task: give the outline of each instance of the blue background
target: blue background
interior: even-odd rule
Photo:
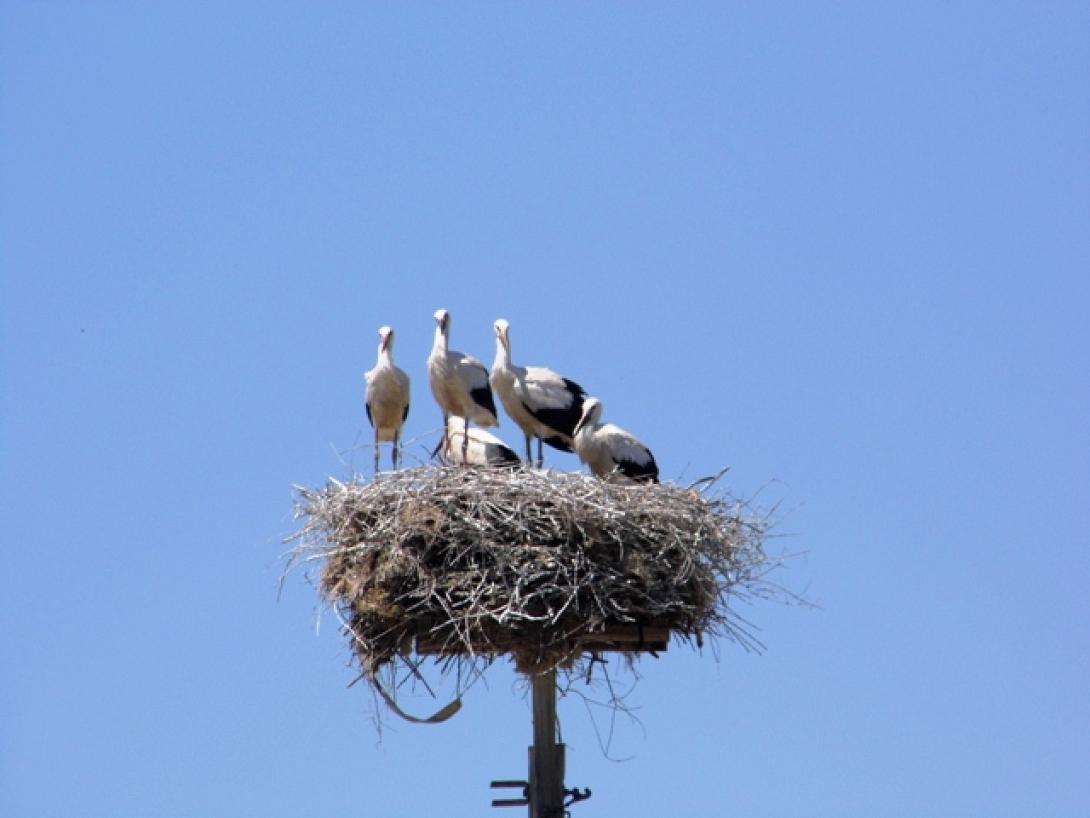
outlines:
[[[639,666],[642,679],[629,699],[641,723],[619,719],[606,757],[581,699],[561,701],[569,784],[595,790],[574,815],[921,816],[1085,816],[1090,813],[1090,422],[1090,136],[1090,11],[1085,3],[737,4],[4,3],[0,5],[0,231],[4,565],[0,605],[0,814],[18,816],[486,815],[489,779],[522,777],[531,723],[524,687],[504,663],[468,693],[462,713],[444,726],[374,725],[372,697],[353,678],[343,641],[301,573],[290,575],[277,602],[283,538],[294,531],[291,488],[371,468],[361,374],[374,364],[379,325],[396,327],[396,359],[414,380],[406,460],[425,461],[441,424],[423,369],[438,306],[453,312],[452,346],[492,362],[494,318],[509,318],[515,362],[552,366],[604,400],[605,415],[651,445],[666,479],[685,483],[729,465],[729,488],[779,511],[774,553],[793,555],[775,579],[817,607],[764,603],[746,609],[768,651],[674,649]],[[521,451],[517,429],[505,417],[499,434]],[[577,470],[574,457],[550,452],[550,466]],[[446,702],[420,698],[406,706],[427,713]],[[604,739],[609,714],[592,710]]]

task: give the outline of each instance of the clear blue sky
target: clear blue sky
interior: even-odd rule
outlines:
[[[391,722],[380,743],[331,617],[315,632],[316,594],[295,574],[277,603],[280,539],[293,530],[291,487],[370,467],[361,373],[373,366],[379,325],[397,329],[396,359],[414,380],[408,460],[423,459],[440,426],[423,369],[438,306],[453,312],[453,345],[491,362],[493,319],[510,319],[515,361],[553,366],[604,399],[607,416],[650,444],[667,479],[687,481],[728,466],[734,491],[782,501],[780,550],[803,553],[778,578],[821,608],[750,607],[768,652],[757,657],[725,644],[717,658],[681,647],[641,665],[639,725],[619,722],[608,761],[579,700],[561,702],[570,784],[595,790],[574,816],[1085,816],[1090,814],[1090,321],[1090,9],[1083,3],[771,4],[0,3],[0,230],[4,569],[0,599],[0,813],[8,817],[489,815],[489,779],[523,775],[531,717],[513,672],[498,665],[449,724],[427,728]],[[571,455],[551,454],[553,467],[578,469]],[[512,422],[498,432],[518,446]]]

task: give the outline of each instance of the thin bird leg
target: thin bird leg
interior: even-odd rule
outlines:
[[[447,441],[448,443],[447,428],[448,416],[445,412],[443,415],[443,428],[440,440],[430,456],[434,459],[441,451],[444,452],[444,457],[447,450]],[[440,459],[441,464],[445,464],[442,457]]]
[[[468,427],[469,421],[467,416],[464,420],[464,433],[462,451],[464,465],[468,462]]]
[[[541,438],[538,438],[538,449],[537,466],[539,469],[543,467],[543,442]]]
[[[400,429],[394,435],[392,446],[392,456],[393,470],[397,471],[400,458]]]
[[[532,442],[530,434],[525,434],[526,456],[526,462],[528,467],[533,465],[532,450]]]
[[[448,441],[448,425],[449,415],[445,412],[443,412],[443,422],[441,438],[439,445],[436,449],[432,456],[434,457],[436,452],[445,451]]]
[[[379,472],[380,462],[380,454],[379,433],[376,425],[374,437],[374,474],[376,478]]]
[[[441,450],[445,452],[449,449],[444,445],[446,444],[445,435],[440,438],[440,440],[436,447],[434,448],[430,454],[430,458],[434,458],[439,454]]]

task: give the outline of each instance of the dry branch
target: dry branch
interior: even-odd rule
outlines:
[[[552,668],[570,669],[593,651],[607,648],[630,653],[665,647],[669,634],[700,645],[706,636],[732,638],[748,648],[757,644],[730,606],[734,598],[761,595],[771,565],[763,550],[768,520],[733,498],[707,494],[714,480],[706,482],[702,492],[670,485],[618,485],[580,474],[521,469],[490,469],[428,466],[384,474],[375,482],[330,482],[322,489],[298,488],[297,517],[305,521],[291,560],[320,566],[320,592],[339,614],[364,675],[371,681],[384,669],[396,683],[418,675],[421,656],[437,655],[441,674],[456,669],[460,679],[474,674],[500,655],[512,655],[519,672],[536,673]]]

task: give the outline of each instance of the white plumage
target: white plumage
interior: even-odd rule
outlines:
[[[486,368],[479,360],[463,353],[449,350],[450,314],[446,309],[438,309],[433,316],[437,324],[433,347],[427,362],[429,382],[433,394],[443,413],[444,423],[444,439],[447,433],[448,419],[451,415],[463,418],[463,429],[468,429],[470,420],[482,427],[498,426],[499,422]],[[468,445],[468,437],[463,437],[463,446]]]
[[[447,421],[447,428],[440,455],[442,462],[448,465],[496,466],[514,466],[519,464],[519,459],[516,453],[497,437],[482,429],[468,428],[460,417],[450,416]]]
[[[496,339],[496,354],[490,379],[491,386],[500,399],[507,413],[523,431],[525,438],[527,463],[531,461],[531,440],[538,439],[538,467],[543,463],[542,442],[562,451],[573,452],[572,434],[581,417],[585,391],[580,385],[544,367],[522,367],[514,365],[511,360],[508,320],[498,319],[494,324]]]
[[[630,433],[613,424],[600,424],[603,407],[601,401],[596,398],[587,398],[583,404],[583,414],[573,436],[575,452],[583,463],[597,476],[606,479],[620,475],[633,481],[658,482],[658,467],[650,450]]]
[[[379,465],[379,442],[384,441],[392,442],[392,461],[394,469],[398,467],[400,452],[400,434],[409,410],[410,400],[410,382],[406,373],[394,364],[392,356],[394,333],[391,327],[384,326],[379,329],[379,343],[376,367],[365,374],[366,386],[365,406],[368,419],[374,429],[374,466],[377,473]]]

